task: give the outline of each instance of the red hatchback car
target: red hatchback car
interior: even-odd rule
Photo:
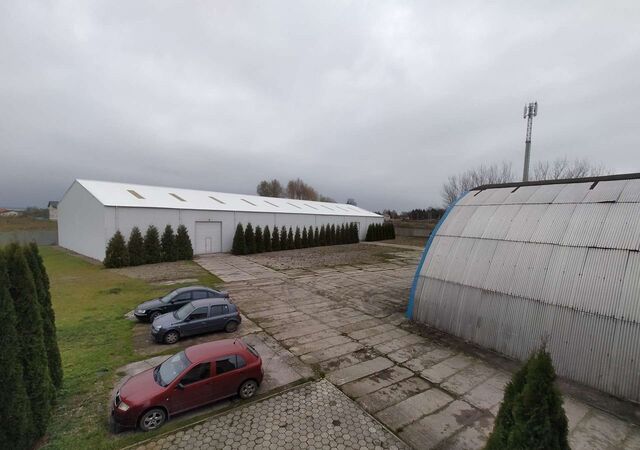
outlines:
[[[120,388],[115,397],[112,408],[112,417],[115,423],[122,427],[131,428],[139,427],[143,432],[159,428],[171,416],[219,400],[238,394],[243,399],[253,397],[263,379],[262,359],[254,348],[238,339],[226,339],[192,346],[174,355],[155,368],[147,370],[132,377]]]

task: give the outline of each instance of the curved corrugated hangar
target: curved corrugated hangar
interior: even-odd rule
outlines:
[[[559,375],[629,400],[640,401],[640,173],[595,178],[482,186],[465,193],[447,211],[428,241],[415,277],[409,302],[408,315],[416,320],[522,361],[537,347],[546,342]]]
[[[75,180],[58,205],[58,231],[59,245],[76,252],[99,260],[103,259],[108,241],[118,229],[127,237],[134,226],[138,226],[143,233],[149,225],[155,225],[161,233],[168,223],[175,229],[180,225],[185,225],[191,239],[195,254],[203,254],[230,251],[237,224],[276,227],[319,227],[323,225],[357,223],[362,240],[370,223],[382,223],[384,217],[353,205],[213,192],[198,190],[85,180]]]

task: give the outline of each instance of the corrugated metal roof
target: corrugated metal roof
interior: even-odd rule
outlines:
[[[353,205],[256,196],[177,188],[100,181],[88,180],[75,180],[105,206],[209,210],[253,212],[306,214],[369,217],[381,217],[381,216]]]
[[[567,183],[485,187],[470,192],[452,207],[433,240],[437,244],[428,251],[417,283],[420,287],[412,312],[414,318],[478,344],[523,360],[544,341],[552,355],[558,374],[624,398],[640,402],[640,359],[637,351],[640,342],[640,174],[628,179],[617,177]]]

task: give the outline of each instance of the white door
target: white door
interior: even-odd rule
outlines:
[[[221,229],[221,222],[195,222],[195,254],[217,253],[222,251],[222,247],[221,242],[222,238]]]

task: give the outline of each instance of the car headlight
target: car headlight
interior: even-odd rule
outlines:
[[[146,310],[144,309],[138,309],[138,310],[137,312],[142,314],[146,313]]]
[[[122,411],[125,412],[128,410],[129,410],[130,406],[125,403],[126,402],[121,401],[117,408]]]
[[[152,327],[155,331],[159,331],[162,327],[159,325],[153,325]]]

